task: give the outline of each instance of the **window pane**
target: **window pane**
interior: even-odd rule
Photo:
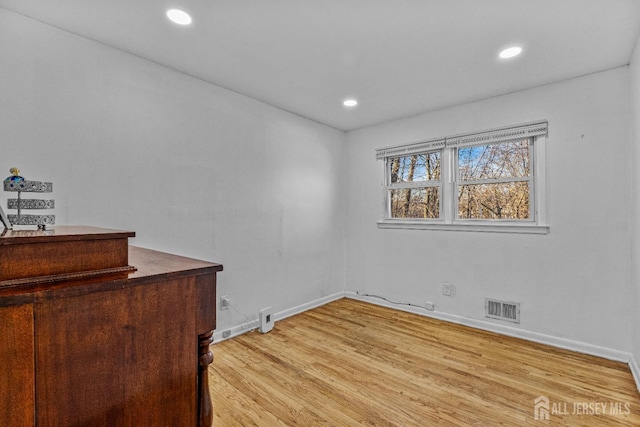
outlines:
[[[529,182],[512,182],[510,183],[505,183],[474,185],[463,185],[459,187],[458,206],[458,218],[463,219],[530,219],[529,204]]]
[[[439,187],[428,187],[430,188],[403,189],[391,190],[391,218],[420,218],[435,219],[439,218],[440,205],[439,196]]]
[[[466,147],[458,149],[458,167],[461,181],[467,181],[516,177],[527,177],[530,173],[529,146],[529,139],[515,141],[511,141],[503,143]]]
[[[397,157],[389,159],[391,183],[411,182],[435,180],[440,180],[440,165],[441,151],[432,152],[401,157]]]

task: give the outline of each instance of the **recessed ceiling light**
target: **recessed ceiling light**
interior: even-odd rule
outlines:
[[[355,107],[358,103],[358,101],[354,99],[348,99],[344,101],[343,104],[346,107]]]
[[[505,59],[514,57],[518,55],[522,52],[522,48],[518,46],[514,46],[506,49],[500,52],[499,57]]]
[[[190,15],[184,11],[177,9],[171,9],[166,12],[167,17],[173,22],[180,25],[187,25],[191,24],[192,20]]]

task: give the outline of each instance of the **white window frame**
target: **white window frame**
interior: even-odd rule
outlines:
[[[391,212],[391,207],[392,203],[390,195],[391,190],[433,188],[438,188],[439,198],[439,211],[442,212],[443,207],[442,200],[443,184],[444,180],[441,175],[440,180],[433,180],[393,183],[391,181],[391,173],[385,173],[385,186],[387,193],[386,199],[387,207],[387,212]],[[444,145],[444,141],[430,141],[420,144],[419,151],[413,150],[404,150],[398,154],[391,157],[386,157],[384,163],[387,172],[389,172],[391,168],[390,160],[399,157],[406,157],[415,154],[426,154],[440,151],[441,155],[440,158],[441,166]],[[437,219],[422,219],[422,221],[440,221]]]
[[[548,124],[546,119],[522,124],[434,139],[384,148],[376,150],[376,158],[382,161],[382,199],[380,219],[377,224],[380,229],[413,229],[540,234],[548,234],[550,229],[547,223],[546,208],[546,142],[548,131]],[[530,219],[524,220],[464,219],[457,218],[458,208],[457,204],[460,181],[458,175],[458,149],[462,147],[485,145],[523,139],[529,139],[531,169],[532,173],[528,180],[530,184]],[[390,190],[403,187],[423,187],[432,186],[437,183],[406,183],[401,186],[390,183],[390,161],[394,158],[441,150],[441,180],[438,184],[440,188],[440,219],[404,218],[391,218],[391,209]],[[516,181],[521,179],[508,179],[507,181]]]

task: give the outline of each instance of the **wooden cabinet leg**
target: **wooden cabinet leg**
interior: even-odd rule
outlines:
[[[209,332],[198,336],[199,346],[199,355],[198,360],[199,364],[198,375],[198,427],[211,427],[213,419],[213,413],[208,381],[208,367],[213,361],[213,354],[209,347],[213,340],[213,331]]]

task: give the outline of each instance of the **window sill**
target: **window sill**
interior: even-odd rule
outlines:
[[[478,232],[510,233],[521,234],[549,234],[550,230],[549,226],[529,224],[508,224],[504,223],[498,224],[485,224],[471,223],[467,224],[461,223],[450,224],[438,223],[431,223],[419,221],[410,221],[382,220],[377,223],[378,229],[403,229],[426,230],[449,231]]]

